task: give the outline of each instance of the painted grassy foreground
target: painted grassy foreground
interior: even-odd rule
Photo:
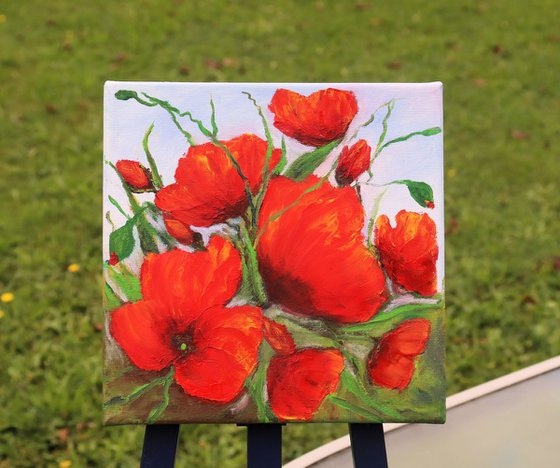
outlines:
[[[365,2],[244,2],[244,7],[228,2],[48,2],[7,0],[0,5],[0,167],[2,194],[0,198],[0,341],[0,467],[57,466],[137,466],[143,427],[103,428],[101,424],[101,236],[102,84],[105,80],[328,81],[444,81],[445,87],[447,262],[447,366],[449,394],[560,353],[559,252],[558,242],[560,201],[557,187],[560,176],[558,130],[560,99],[555,66],[560,45],[556,2],[546,0],[537,7],[521,2],[402,2],[398,4]],[[183,426],[178,466],[240,466],[245,462],[244,430],[233,426]],[[287,460],[346,431],[344,425],[289,425],[285,430],[284,454]]]

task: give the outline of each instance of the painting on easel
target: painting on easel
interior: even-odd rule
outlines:
[[[109,82],[105,85],[104,158],[104,263],[105,363],[104,410],[106,424],[153,423],[362,422],[443,422],[445,418],[444,323],[442,83],[410,84],[237,84]]]

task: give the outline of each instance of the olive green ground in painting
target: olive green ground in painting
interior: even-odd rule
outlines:
[[[558,2],[546,0],[537,4],[500,0],[474,3],[465,1],[343,2],[259,2],[191,1],[93,2],[6,0],[0,3],[0,167],[2,194],[0,198],[0,293],[13,292],[13,302],[0,303],[0,467],[55,466],[67,459],[74,466],[137,467],[143,427],[101,427],[102,333],[100,245],[101,237],[102,84],[105,80],[322,81],[443,81],[445,85],[447,343],[448,393],[453,393],[560,353],[560,245],[559,145],[560,96],[556,65],[560,48]],[[245,459],[245,430],[232,426],[184,426],[177,466],[241,467]],[[289,425],[284,431],[284,455],[288,460],[346,431],[345,425]],[[76,273],[66,270],[74,262],[81,268]]]

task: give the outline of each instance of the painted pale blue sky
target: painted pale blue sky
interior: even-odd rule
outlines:
[[[347,133],[349,137],[378,107],[392,99],[397,100],[388,125],[386,141],[417,131],[437,126],[443,128],[442,101],[442,83],[404,84],[369,84],[365,83],[317,84],[194,83],[106,82],[105,87],[104,110],[104,159],[115,162],[121,159],[137,160],[147,165],[142,140],[147,128],[154,122],[154,129],[150,138],[150,149],[157,162],[164,184],[172,183],[178,160],[188,150],[188,143],[164,110],[158,107],[144,107],[133,100],[119,101],[113,96],[120,88],[146,93],[169,102],[182,111],[189,110],[193,115],[210,125],[210,98],[214,100],[220,139],[226,140],[244,133],[254,133],[265,138],[261,120],[254,107],[242,91],[250,92],[262,108],[272,130],[274,140],[279,148],[282,134],[272,126],[273,115],[266,109],[276,88],[285,88],[307,95],[315,91],[329,87],[353,91],[357,98],[359,110]],[[405,185],[390,185],[381,200],[379,211],[393,220],[395,214],[402,209],[419,212],[427,212],[436,222],[440,252],[438,263],[439,290],[442,285],[444,273],[443,214],[443,133],[429,137],[418,136],[386,148],[372,165],[373,177],[371,183],[378,185],[401,179],[423,181],[431,185],[434,192],[435,208],[431,210],[420,207],[410,196]],[[108,201],[108,193],[126,207],[126,198],[116,174],[105,165],[104,182],[104,214],[109,210],[116,225],[124,224],[124,218]],[[374,124],[360,130],[358,138],[366,139],[372,147],[376,146],[381,130],[381,123],[387,110],[383,109],[376,113]],[[371,213],[374,200],[388,187],[363,186],[362,192],[366,213]],[[286,137],[288,161],[311,149]],[[346,141],[343,141],[326,162],[316,170],[316,174],[325,174]],[[203,135],[185,118],[182,123],[193,135],[196,142],[205,142]],[[108,259],[108,235],[112,229],[105,219],[103,257]]]

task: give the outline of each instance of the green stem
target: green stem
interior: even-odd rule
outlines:
[[[383,422],[383,419],[369,411],[361,407],[348,402],[331,394],[327,397],[332,403],[346,410],[359,415],[365,418],[369,421],[373,420],[380,423]]]
[[[158,405],[151,410],[146,420],[147,424],[151,424],[155,422],[168,406],[170,399],[169,394],[169,390],[172,383],[175,370],[173,366],[171,369],[164,382],[163,387],[163,401]]]
[[[216,121],[216,111],[214,103],[211,97],[210,101],[211,111],[211,119],[212,133],[214,137],[217,137],[218,131],[218,129]]]
[[[162,180],[160,175],[155,161],[150,152],[148,145],[148,140],[151,133],[154,127],[154,123],[153,122],[146,132],[143,139],[143,146],[152,174],[152,180],[154,188],[157,190],[161,189],[163,186]]]
[[[131,218],[124,210],[116,200],[110,195],[109,194],[108,198],[111,204],[113,204],[117,209],[126,219],[130,219]]]
[[[122,405],[127,404],[135,400],[141,396],[148,391],[157,386],[164,384],[168,382],[172,382],[175,370],[172,366],[170,370],[165,376],[155,379],[148,383],[139,386],[134,389],[130,394],[123,397],[121,396],[115,397],[108,401],[104,403],[103,407],[109,407],[117,405]]]
[[[158,105],[168,112],[172,120],[181,133],[185,136],[190,146],[196,146],[196,143],[190,133],[184,129],[178,121],[175,114],[180,114],[179,110],[171,105],[167,102],[151,96],[145,93],[142,93],[144,96],[152,101],[153,105]]]
[[[382,122],[382,132],[380,135],[377,146],[371,159],[370,166],[368,169],[369,178],[368,181],[372,178],[373,174],[371,168],[373,163],[383,149],[382,145],[387,134],[388,128],[388,120],[391,115],[395,105],[395,101],[392,100],[387,103],[387,112]]]
[[[379,210],[381,200],[388,189],[385,189],[375,200],[371,216],[368,224],[367,235],[367,246],[370,251],[374,251],[373,240],[373,233],[375,225],[375,221]]]
[[[271,156],[274,148],[274,144],[270,130],[267,122],[261,107],[249,92],[242,91],[242,94],[245,94],[255,107],[261,119],[268,144],[264,164],[262,178],[262,184],[256,198],[255,215],[253,218],[254,225],[256,225],[258,214],[260,210],[264,196],[266,192],[270,178],[271,172],[269,169]]]
[[[350,139],[351,140],[355,139],[361,129],[366,127],[373,123],[374,122],[376,113],[384,107],[388,106],[393,102],[396,100],[391,100],[383,104],[376,109],[374,111],[371,115],[369,119],[358,127],[353,134]]]
[[[262,278],[259,271],[258,260],[256,251],[252,244],[245,220],[243,220],[240,226],[240,230],[243,242],[242,243],[244,247],[248,272],[250,279],[250,283],[252,287],[254,295],[258,305],[263,305],[267,303],[267,297]]]

